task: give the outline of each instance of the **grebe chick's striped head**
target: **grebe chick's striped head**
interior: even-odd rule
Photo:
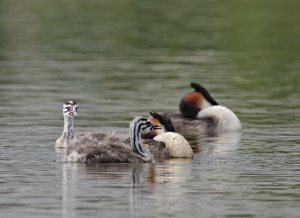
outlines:
[[[195,89],[194,91],[187,94],[183,97],[179,105],[180,111],[184,116],[189,117],[196,117],[199,111],[210,106],[219,104],[216,101],[209,93],[204,87],[197,83],[191,82],[190,86]]]
[[[63,108],[63,115],[69,117],[73,117],[77,116],[78,108],[79,110],[78,104],[74,101],[68,101],[64,103]]]
[[[130,128],[132,132],[137,133],[146,134],[154,130],[158,130],[162,129],[162,126],[157,124],[156,124],[149,119],[142,117],[135,117],[130,124]]]
[[[135,117],[131,123],[130,124],[130,129],[131,133],[130,136],[131,145],[135,153],[139,155],[139,156],[143,161],[144,162],[154,162],[154,159],[152,155],[143,145],[141,140],[142,134],[146,134],[153,130],[154,129],[159,129],[162,127],[155,124],[148,119],[143,117]]]

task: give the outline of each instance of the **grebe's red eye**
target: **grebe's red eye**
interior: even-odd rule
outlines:
[[[151,121],[147,121],[147,125],[149,126],[153,126],[154,125]]]

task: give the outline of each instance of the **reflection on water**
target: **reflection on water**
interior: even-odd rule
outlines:
[[[192,148],[195,153],[201,152],[206,149],[216,154],[224,155],[228,152],[234,152],[240,146],[241,132],[233,132],[231,133],[225,133],[219,134],[215,136],[197,136],[189,137],[188,139]]]
[[[128,214],[122,214],[126,216],[135,217],[140,217],[144,215],[158,216],[159,217],[163,214],[173,214],[169,207],[178,200],[176,196],[171,202],[164,202],[165,195],[180,196],[182,191],[178,189],[177,184],[185,183],[192,174],[191,168],[191,160],[178,159],[169,161],[165,165],[161,166],[150,164],[109,164],[88,166],[79,164],[64,164],[63,169],[62,182],[63,204],[63,217],[83,216],[100,210],[102,215],[107,215],[112,216],[117,215],[122,211],[127,211]],[[115,206],[112,212],[110,206]],[[158,186],[166,186],[161,188]]]
[[[127,0],[117,3],[107,0],[96,1],[22,0],[0,1],[0,194],[0,217],[99,217],[206,217],[299,217],[299,157],[300,103],[299,54],[300,50],[299,11],[300,1],[224,1],[214,0],[194,1],[147,1]],[[128,122],[136,115],[148,116],[148,111],[168,112],[177,111],[180,99],[191,90],[188,84],[192,81],[202,83],[219,103],[232,109],[239,117],[243,126],[242,133],[208,137],[200,136],[190,140],[195,152],[193,160],[170,160],[157,164],[126,165],[112,164],[90,166],[64,163],[62,154],[55,151],[53,144],[61,133],[63,124],[61,107],[64,100],[75,99],[79,104],[80,112],[75,125],[76,131],[113,131],[124,136],[128,135]]]

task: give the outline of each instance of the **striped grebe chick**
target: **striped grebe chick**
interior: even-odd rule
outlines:
[[[190,87],[195,88],[193,92],[189,93],[183,97],[179,105],[180,113],[174,113],[164,114],[161,116],[167,116],[171,117],[171,122],[175,129],[175,132],[179,133],[186,137],[197,135],[217,135],[221,133],[228,132],[233,132],[241,130],[241,124],[238,118],[235,113],[228,108],[224,106],[219,105],[217,102],[204,87],[197,83],[192,82]]]
[[[65,157],[68,162],[91,163],[125,163],[154,162],[154,159],[150,152],[145,148],[141,141],[141,134],[157,129],[161,128],[160,126],[156,125],[146,118],[142,117],[135,117],[130,124],[130,144],[125,143],[124,139],[113,134],[97,133],[88,133],[90,132],[74,134],[74,116],[77,115],[78,105],[71,101],[64,103],[64,110],[63,110],[65,119],[64,126],[64,132],[61,140],[64,142],[65,148]]]

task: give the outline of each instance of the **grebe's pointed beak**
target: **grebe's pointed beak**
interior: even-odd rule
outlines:
[[[162,129],[162,125],[154,124],[156,123],[151,122],[151,128],[152,130],[157,129]]]
[[[153,129],[162,129],[162,126],[156,125],[152,126]]]

